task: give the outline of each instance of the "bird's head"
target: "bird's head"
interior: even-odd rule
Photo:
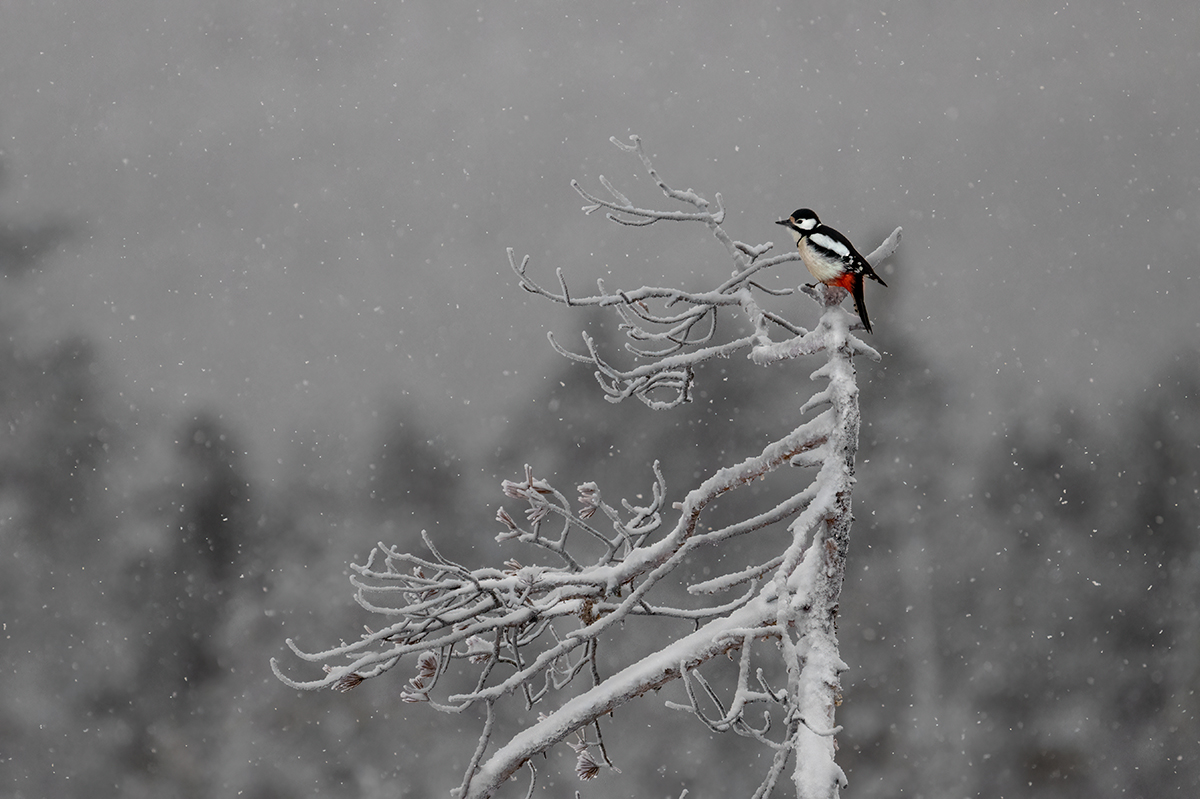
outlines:
[[[788,218],[779,220],[775,223],[787,227],[792,234],[794,239],[798,242],[816,228],[820,223],[816,214],[811,209],[797,209]]]

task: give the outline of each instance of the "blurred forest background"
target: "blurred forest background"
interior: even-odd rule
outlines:
[[[282,639],[322,648],[372,622],[351,600],[346,569],[380,540],[416,548],[423,528],[453,557],[475,566],[528,554],[495,545],[499,482],[528,464],[565,486],[596,479],[608,498],[648,491],[656,457],[674,493],[797,425],[811,365],[764,369],[731,359],[700,373],[696,403],[675,413],[605,403],[590,374],[549,352],[547,329],[569,345],[586,328],[616,351],[615,319],[552,308],[516,288],[503,247],[532,254],[534,275],[563,266],[574,286],[704,285],[729,274],[723,251],[699,226],[626,230],[580,213],[570,178],[596,189],[602,173],[641,205],[666,204],[637,164],[606,141],[638,132],[667,182],[724,198],[735,239],[783,243],[772,220],[808,205],[868,250],[898,224],[906,238],[869,298],[882,364],[859,363],[864,419],[851,567],[840,618],[846,673],[839,756],[851,782],[845,796],[1194,796],[1200,783],[1200,68],[1200,4],[803,3],[560,3],[14,2],[0,0],[0,415],[0,792],[12,797],[441,796],[458,782],[479,722],[400,703],[401,678],[373,680],[351,693],[295,694],[269,676],[270,656],[299,671]],[[743,796],[758,783],[761,753],[661,707],[673,689],[617,717],[609,751],[623,771],[594,786],[544,773],[544,795]],[[788,300],[788,316],[810,324],[818,309]],[[745,546],[772,549],[769,533]]]

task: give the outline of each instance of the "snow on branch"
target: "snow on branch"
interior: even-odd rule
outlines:
[[[659,210],[637,206],[601,175],[599,180],[612,199],[595,196],[573,181],[571,185],[587,202],[584,213],[605,209],[607,218],[622,225],[645,226],[659,221],[702,222],[724,248],[733,265],[733,275],[705,292],[689,292],[674,288],[642,287],[635,290],[610,290],[598,279],[596,294],[573,295],[561,268],[556,270],[557,290],[545,288],[528,275],[529,256],[517,261],[513,249],[507,249],[509,262],[524,290],[570,306],[612,307],[621,317],[620,328],[629,340],[625,350],[650,362],[625,371],[604,360],[590,335],[582,334],[586,353],[575,353],[561,346],[550,334],[551,345],[562,355],[593,366],[597,380],[612,403],[634,396],[654,409],[668,409],[690,401],[697,364],[748,349],[758,350],[751,356],[759,363],[817,353],[824,347],[820,330],[813,334],[777,314],[760,308],[753,291],[774,296],[790,295],[794,289],[771,290],[752,279],[761,272],[800,259],[796,251],[763,259],[773,244],[749,245],[731,238],[722,226],[726,213],[719,193],[715,195],[716,210],[710,210],[711,203],[693,190],[674,190],[660,178],[636,135],[630,145],[611,139],[623,151],[635,154],[666,197],[692,207],[691,211]],[[718,311],[726,307],[745,315],[754,333],[724,342],[715,341]],[[806,287],[801,288],[823,305],[839,304],[847,296],[840,288]],[[898,227],[868,258],[874,266],[895,252],[902,232]],[[769,331],[775,327],[794,337],[784,346],[770,346]],[[878,359],[879,354],[856,337],[851,337],[852,352]]]
[[[482,714],[484,727],[456,794],[462,799],[487,798],[536,756],[561,743],[574,749],[578,777],[593,780],[612,767],[601,733],[601,720],[621,705],[679,679],[686,702],[667,703],[697,717],[708,729],[752,737],[774,753],[755,798],[769,796],[788,768],[797,797],[836,797],[846,778],[834,760],[842,670],[834,626],[846,564],[859,425],[858,391],[852,357],[880,355],[852,334],[858,323],[838,308],[846,292],[820,285],[802,291],[824,309],[816,327],[809,331],[758,307],[755,292],[770,293],[751,278],[759,272],[797,258],[793,254],[764,258],[772,244],[748,245],[732,240],[721,227],[725,214],[719,193],[714,206],[693,190],[674,190],[660,178],[636,137],[620,148],[637,156],[665,196],[690,210],[657,210],[636,206],[605,178],[599,180],[613,199],[602,199],[572,183],[592,211],[606,209],[609,220],[639,227],[661,221],[703,222],[733,260],[733,276],[704,292],[648,287],[610,292],[600,280],[595,295],[573,295],[560,268],[556,291],[538,285],[509,249],[509,261],[525,289],[566,305],[612,307],[621,314],[630,352],[646,362],[626,371],[609,364],[585,334],[585,354],[558,351],[593,366],[607,397],[614,402],[634,395],[654,408],[669,408],[689,400],[697,365],[744,350],[759,365],[805,356],[824,356],[811,377],[823,386],[796,409],[796,427],[741,462],[715,470],[677,502],[668,502],[668,488],[656,462],[646,504],[609,503],[593,481],[563,492],[527,466],[521,479],[503,481],[496,540],[523,550],[497,567],[471,567],[444,556],[424,532],[425,553],[412,554],[381,542],[350,577],[356,602],[379,619],[378,627],[331,648],[310,652],[289,638],[287,644],[300,660],[322,665],[319,677],[295,679],[272,660],[275,675],[291,688],[350,690],[407,662],[410,676],[400,698],[445,712]],[[700,547],[729,546],[729,542],[770,528],[782,544],[768,560],[688,584],[686,602],[674,593],[683,565]],[[597,653],[638,618],[680,619],[693,629],[603,678]],[[795,466],[814,468],[815,476],[781,501],[734,522],[711,520],[707,511],[715,500],[784,469],[794,483]],[[515,694],[526,708],[545,707],[539,720],[502,743],[492,741],[501,704]],[[716,316],[724,309],[747,316],[754,333],[725,342],[715,340]],[[722,689],[700,671],[720,654],[736,660],[737,677]],[[875,264],[898,246],[899,229],[869,257]],[[773,663],[782,683],[772,687],[763,664]],[[777,343],[767,335],[775,329],[787,335]]]

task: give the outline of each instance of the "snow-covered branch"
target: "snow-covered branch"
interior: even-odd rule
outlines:
[[[420,556],[380,543],[351,577],[357,603],[382,621],[353,641],[313,653],[287,641],[298,658],[324,666],[321,677],[294,679],[272,660],[275,675],[292,688],[349,690],[408,661],[415,669],[400,697],[447,712],[483,711],[483,730],[457,793],[464,799],[489,797],[533,757],[563,742],[575,749],[579,777],[593,779],[609,759],[601,744],[585,736],[617,707],[679,678],[688,702],[670,705],[688,711],[714,731],[730,731],[756,739],[775,753],[756,797],[769,796],[790,762],[797,797],[836,797],[846,779],[834,760],[841,663],[834,626],[846,564],[860,412],[852,357],[880,355],[851,332],[859,325],[838,307],[846,292],[820,285],[802,290],[824,310],[811,331],[761,309],[756,295],[769,292],[751,278],[796,256],[763,257],[772,245],[746,245],[726,235],[720,194],[713,205],[693,190],[675,190],[662,181],[636,137],[624,150],[637,156],[666,197],[689,210],[655,210],[637,206],[603,178],[599,180],[613,199],[602,199],[573,184],[592,211],[606,209],[609,220],[639,227],[660,221],[703,222],[735,265],[732,277],[704,292],[649,287],[610,292],[601,281],[593,295],[573,295],[560,269],[556,291],[538,285],[509,249],[509,261],[525,289],[566,305],[612,307],[620,313],[630,352],[644,363],[624,370],[608,364],[585,334],[586,355],[557,350],[593,366],[607,397],[614,402],[633,395],[657,409],[687,402],[700,364],[741,351],[759,365],[820,354],[824,363],[811,374],[824,385],[796,409],[796,427],[735,465],[718,468],[677,502],[668,503],[668,487],[656,462],[646,504],[608,503],[595,483],[581,483],[571,497],[526,466],[523,479],[503,481],[496,540],[528,551],[498,567],[470,567],[443,556],[429,537]],[[670,599],[682,565],[696,550],[787,525],[779,551],[766,561],[687,585],[689,601]],[[642,616],[688,620],[697,627],[604,680],[596,659],[602,643]],[[815,467],[816,475],[770,507],[732,522],[711,520],[707,511],[717,499],[787,467]],[[518,693],[527,707],[546,706],[540,720],[496,747],[491,740],[501,701]],[[721,653],[737,659],[737,679],[723,690],[711,684],[700,669]],[[723,342],[716,339],[717,315],[727,311],[745,315],[754,333]],[[772,688],[764,672],[764,652],[771,650],[783,681]],[[438,690],[449,672],[473,675],[468,687]],[[869,257],[876,264],[898,246],[899,229]],[[581,674],[591,681],[585,689],[573,687]],[[707,598],[735,590],[715,604]]]
[[[715,195],[716,210],[710,210],[711,203],[693,190],[675,190],[663,181],[642,148],[640,138],[633,136],[631,145],[612,140],[622,150],[635,154],[666,197],[693,207],[691,211],[659,210],[637,206],[602,176],[598,179],[613,199],[597,197],[573,181],[572,186],[587,202],[585,214],[606,208],[608,219],[624,225],[645,226],[661,221],[702,222],[724,248],[733,265],[733,275],[707,291],[689,292],[675,288],[643,287],[633,290],[610,290],[598,279],[596,294],[572,294],[562,269],[556,269],[557,290],[547,289],[528,275],[529,256],[517,261],[513,249],[508,250],[509,262],[523,289],[569,306],[613,307],[621,317],[621,328],[629,339],[625,350],[650,362],[625,371],[614,366],[601,357],[592,338],[583,333],[585,355],[569,351],[550,336],[551,345],[562,355],[595,366],[595,376],[612,403],[635,396],[654,409],[668,409],[689,401],[697,364],[719,357],[728,357],[744,349],[756,348],[755,360],[761,363],[817,352],[817,344],[800,326],[759,306],[753,292],[776,296],[790,295],[794,289],[771,290],[752,280],[759,273],[800,258],[796,251],[763,259],[773,244],[749,245],[731,238],[722,226],[726,213],[719,193]],[[751,323],[753,334],[723,342],[714,342],[720,308],[736,309]],[[867,258],[875,265],[897,249],[901,232],[899,228]],[[784,349],[760,350],[775,327],[794,337]],[[879,354],[855,338],[855,354],[866,354],[877,359]],[[832,288],[830,299],[840,302],[845,295]]]

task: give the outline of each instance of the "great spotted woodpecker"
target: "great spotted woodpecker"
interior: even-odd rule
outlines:
[[[798,209],[785,219],[779,220],[775,223],[787,227],[795,241],[804,264],[815,279],[828,286],[837,286],[850,291],[864,327],[868,333],[873,332],[864,301],[863,278],[871,278],[886,287],[886,283],[876,274],[872,267],[845,236],[836,230],[823,224],[811,209]]]

